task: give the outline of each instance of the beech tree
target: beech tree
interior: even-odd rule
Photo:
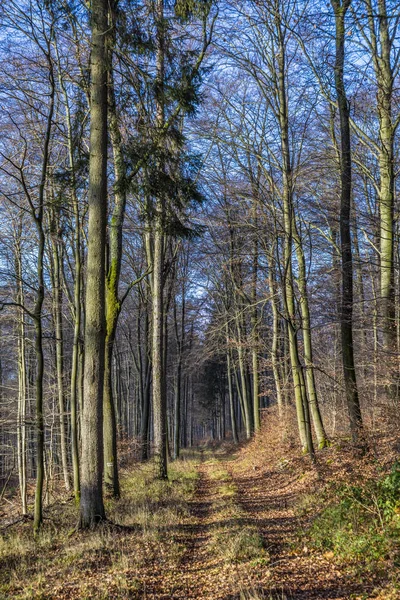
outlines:
[[[353,274],[352,251],[350,216],[351,209],[352,179],[351,148],[350,131],[349,105],[344,85],[345,28],[345,18],[352,0],[331,0],[335,16],[336,45],[335,84],[340,120],[340,175],[341,185],[340,208],[340,230],[342,282],[341,319],[342,354],[346,394],[352,434],[354,443],[359,443],[362,429],[362,420],[359,401],[354,356],[352,317],[353,313]]]
[[[85,315],[85,354],[84,399],[82,419],[82,442],[80,524],[81,528],[88,528],[105,518],[102,487],[103,483],[103,407],[105,336],[105,254],[107,202],[107,64],[106,41],[108,26],[108,3],[104,0],[94,0],[91,7],[91,50],[90,71],[91,75],[90,92],[90,143],[88,208],[89,212]]]

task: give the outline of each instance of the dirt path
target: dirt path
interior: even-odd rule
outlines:
[[[132,510],[132,523],[143,523],[134,529],[103,529],[77,536],[75,542],[66,549],[64,539],[58,548],[59,560],[51,545],[43,565],[46,570],[46,578],[37,567],[37,560],[26,561],[25,571],[31,570],[32,597],[47,600],[74,600],[81,598],[120,600],[345,600],[365,598],[366,583],[352,581],[339,570],[328,553],[310,553],[307,548],[299,546],[297,535],[301,522],[293,509],[305,489],[313,491],[313,473],[302,457],[287,459],[284,455],[279,458],[272,446],[263,452],[246,452],[246,448],[235,450],[235,454],[223,454],[223,450],[207,451],[195,454],[183,471],[191,474],[189,492],[176,493],[187,480],[176,478],[164,487],[164,495],[154,504],[140,504],[135,498],[125,504],[121,501],[115,505],[121,515]],[[132,478],[133,485],[153,485],[151,477],[147,479]],[[21,599],[27,597],[16,580],[13,588]],[[0,598],[10,599],[16,595],[3,595],[0,587]],[[160,494],[163,489],[161,485],[153,489]]]
[[[208,465],[200,464],[199,469],[199,477],[195,499],[189,504],[194,524],[189,525],[185,533],[185,539],[187,547],[187,551],[180,567],[182,580],[187,598],[210,598],[209,593],[214,590],[212,571],[212,563],[209,550],[211,536],[213,503],[215,501],[216,491],[214,483],[209,476],[209,469]]]
[[[190,503],[190,510],[191,516],[189,524],[181,528],[181,540],[187,548],[182,561],[177,568],[175,573],[177,585],[172,598],[180,598],[202,600],[230,600],[239,596],[236,588],[237,578],[237,569],[231,565],[227,565],[214,551],[212,538],[214,529],[218,524],[218,516],[215,511],[215,505],[221,500],[218,488],[218,481],[213,479],[214,463],[204,462],[198,465],[199,477],[195,496]]]
[[[346,600],[364,597],[358,594],[366,591],[365,584],[352,581],[343,574],[328,557],[322,555],[310,555],[307,548],[295,551],[291,542],[295,539],[301,525],[292,508],[301,487],[301,482],[279,467],[271,468],[271,464],[264,469],[257,469],[236,467],[234,463],[228,463],[227,467],[237,487],[237,500],[244,510],[247,519],[262,535],[270,556],[268,581],[255,583],[260,598],[290,600]],[[277,464],[276,458],[270,463]]]

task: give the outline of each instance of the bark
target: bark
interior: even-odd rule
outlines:
[[[241,395],[243,407],[243,415],[245,426],[246,438],[250,440],[253,430],[253,421],[252,416],[253,416],[250,405],[250,391],[248,387],[245,359],[243,344],[243,336],[241,319],[241,315],[236,314],[235,318],[237,333],[237,349],[240,378],[241,388]]]
[[[274,379],[279,418],[283,418],[283,400],[281,376],[279,368],[279,315],[278,300],[275,267],[271,259],[269,263],[270,285],[271,305],[273,321],[272,322],[272,335],[271,358]]]
[[[161,479],[167,479],[167,432],[166,421],[167,417],[163,367],[164,347],[164,337],[163,333],[164,321],[164,289],[163,272],[165,248],[165,200],[161,192],[156,200],[154,223],[153,275],[152,298],[153,302],[152,311],[152,363],[154,445],[154,454],[156,469],[156,476]],[[164,0],[156,0],[157,37],[156,41],[157,55],[157,85],[158,91],[156,100],[157,110],[157,125],[161,129],[165,122],[163,93],[165,73],[164,56],[165,52],[164,23]],[[163,170],[163,165],[159,166]]]
[[[18,309],[18,407],[17,424],[18,464],[19,484],[23,516],[28,513],[27,502],[27,468],[26,453],[27,449],[26,428],[27,379],[26,368],[26,346],[25,341],[26,333],[24,305],[24,291],[22,277],[22,261],[21,246],[22,224],[22,216],[21,218],[15,244],[15,269],[17,281],[17,289],[16,302],[21,306]]]
[[[173,456],[175,460],[179,457],[180,449],[180,441],[181,405],[182,371],[183,347],[184,343],[185,311],[185,289],[183,284],[182,287],[182,299],[181,322],[179,327],[177,316],[176,298],[174,302],[174,317],[175,337],[177,350],[176,369],[174,403],[174,433]]]
[[[106,281],[106,339],[105,362],[104,399],[104,479],[106,487],[111,490],[114,497],[119,497],[120,491],[118,469],[117,442],[117,427],[115,401],[112,390],[112,356],[119,316],[121,308],[121,302],[119,298],[119,285],[122,257],[122,237],[126,203],[126,193],[125,189],[126,169],[122,149],[122,141],[117,117],[113,76],[110,70],[108,91],[109,99],[109,126],[114,159],[115,182],[114,195],[114,206],[109,229],[109,263]]]
[[[74,202],[75,224],[75,245],[74,249],[75,259],[74,305],[74,325],[70,391],[71,415],[71,433],[72,455],[74,497],[77,505],[80,501],[80,480],[79,457],[78,418],[78,410],[79,362],[80,356],[83,352],[80,339],[81,333],[81,272],[82,270],[80,248],[80,226],[78,204]]]
[[[152,361],[153,409],[154,437],[154,452],[156,467],[156,473],[157,477],[163,479],[167,478],[167,442],[166,419],[166,404],[165,389],[163,383],[163,348],[164,337],[163,333],[164,319],[164,312],[163,275],[162,268],[164,260],[164,231],[163,218],[158,214],[154,235],[154,258],[152,299],[153,303],[152,312]],[[158,210],[162,210],[162,206],[158,202]]]
[[[71,430],[71,446],[73,477],[73,486],[75,501],[79,505],[80,497],[79,445],[78,436],[78,389],[79,359],[81,340],[81,298],[82,276],[81,237],[81,225],[77,187],[74,151],[74,137],[71,118],[70,102],[65,81],[62,76],[58,46],[55,42],[55,47],[58,64],[59,80],[60,87],[64,98],[67,133],[68,157],[68,162],[71,184],[71,191],[72,209],[74,222],[73,249],[75,268],[73,303],[73,312],[74,326],[72,352],[70,388]]]
[[[90,65],[91,79],[89,183],[89,213],[86,296],[84,394],[84,402],[82,420],[82,458],[81,481],[80,524],[81,528],[89,528],[105,518],[102,489],[103,469],[103,400],[104,378],[105,336],[105,250],[107,203],[107,85],[106,40],[108,25],[107,15],[108,7],[108,0],[93,0],[91,17],[92,33],[92,44]]]
[[[61,273],[62,273],[60,250],[58,237],[59,221],[59,217],[56,213],[58,209],[54,206],[50,218],[51,245],[52,253],[53,307],[53,316],[55,328],[56,342],[56,359],[57,387],[60,429],[60,438],[61,458],[64,483],[67,492],[71,490],[68,463],[65,415],[64,369],[64,339],[62,309],[63,302],[62,283]]]
[[[393,93],[394,80],[391,56],[393,45],[393,40],[390,35],[386,0],[377,0],[377,11],[380,19],[375,18],[375,10],[370,0],[365,0],[367,8],[372,56],[377,86],[377,115],[379,123],[379,171],[380,175],[379,190],[380,230],[380,278],[381,316],[383,324],[383,336],[384,350],[390,355],[396,351],[396,331],[394,285],[394,205],[395,193],[394,154],[395,126],[392,115]],[[377,32],[375,25],[377,22]]]
[[[232,378],[231,359],[229,349],[228,323],[227,325],[226,323],[227,337],[226,341],[227,345],[226,359],[227,367],[227,378],[228,386],[229,402],[231,422],[231,427],[233,440],[236,445],[239,441],[238,438],[237,427],[235,411],[234,405],[234,401],[232,383]]]
[[[298,266],[298,284],[300,295],[301,324],[303,337],[304,351],[305,377],[308,399],[313,423],[319,448],[323,450],[329,443],[326,435],[323,423],[318,401],[315,381],[311,329],[311,323],[306,276],[306,265],[304,252],[301,238],[297,230],[295,221],[293,224],[293,234]]]
[[[45,237],[43,225],[45,190],[47,179],[54,108],[55,86],[52,60],[48,41],[47,53],[46,57],[48,61],[50,90],[49,103],[44,144],[41,177],[39,188],[38,209],[35,209],[31,200],[30,202],[38,238],[37,253],[37,289],[33,314],[35,335],[36,375],[35,388],[36,410],[36,439],[37,451],[36,484],[34,506],[34,521],[33,525],[35,534],[39,532],[43,519],[43,488],[45,472],[44,463],[44,429],[43,406],[43,389],[44,367],[42,315],[42,310],[44,299],[44,265]]]
[[[252,307],[251,321],[252,331],[252,357],[253,389],[253,410],[254,430],[257,432],[260,428],[260,416],[259,363],[259,358],[258,353],[259,349],[258,328],[257,288],[258,276],[258,256],[259,252],[258,245],[257,216],[257,202],[256,195],[253,199],[253,222],[254,232],[253,236],[252,279],[252,297],[251,295]]]
[[[279,116],[282,154],[283,206],[283,216],[285,233],[284,250],[284,283],[283,287],[285,307],[288,330],[290,356],[300,440],[304,451],[309,453],[314,458],[314,450],[311,432],[309,406],[298,348],[298,328],[296,322],[295,295],[294,291],[292,259],[294,230],[293,179],[289,141],[289,128],[286,83],[285,44],[280,18],[277,13],[275,20],[277,29],[279,48],[279,53],[277,59],[278,68],[277,79],[277,91],[279,102]]]
[[[342,278],[341,321],[342,356],[346,394],[352,436],[354,444],[359,444],[362,436],[362,419],[358,392],[354,358],[352,318],[353,314],[353,267],[351,233],[352,175],[349,107],[344,84],[344,62],[345,50],[344,46],[345,34],[345,16],[352,0],[331,0],[335,16],[336,41],[335,84],[340,120],[340,136],[341,140],[340,165],[341,194],[340,199],[340,233]]]
[[[141,418],[141,427],[140,431],[141,439],[141,460],[144,461],[148,459],[150,455],[149,448],[150,416],[151,394],[151,375],[152,371],[151,367],[149,341],[149,326],[148,303],[146,299],[145,316],[145,335],[143,364],[141,376],[142,380],[143,394]]]

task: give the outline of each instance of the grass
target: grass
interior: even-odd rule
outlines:
[[[232,482],[228,482],[218,487],[218,493],[221,497],[226,498],[233,498],[235,497],[237,493],[237,489],[236,485]]]
[[[287,596],[282,592],[276,592],[266,591],[262,589],[257,589],[253,588],[248,590],[241,590],[239,594],[239,600],[289,600]]]
[[[170,465],[168,482],[155,480],[152,463],[142,465],[125,474],[122,480],[122,498],[118,501],[108,499],[106,508],[109,520],[94,531],[71,533],[78,519],[77,510],[73,502],[48,508],[43,528],[36,540],[32,534],[31,523],[24,523],[11,528],[0,535],[0,598],[12,598],[18,600],[60,598],[67,588],[71,598],[127,598],[142,597],[143,580],[149,575],[148,570],[161,561],[170,569],[180,563],[185,552],[185,547],[178,528],[190,518],[188,504],[196,490],[198,474],[193,457],[185,457]],[[123,527],[116,528],[113,523]]]
[[[265,565],[269,559],[268,554],[264,546],[263,539],[256,528],[245,523],[243,519],[243,511],[237,501],[237,488],[228,471],[216,461],[213,469],[209,475],[211,479],[219,483],[216,493],[216,499],[213,504],[213,513],[216,517],[210,543],[210,548],[212,552],[226,563],[236,563],[252,561],[256,564]]]
[[[263,539],[254,527],[244,526],[238,521],[235,525],[224,528],[219,528],[215,532],[212,539],[212,547],[215,553],[226,562],[230,563],[234,563],[254,560],[258,562],[263,558],[267,563],[268,555],[264,547]]]

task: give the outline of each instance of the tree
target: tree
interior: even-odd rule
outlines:
[[[105,260],[107,197],[107,64],[106,39],[108,28],[108,2],[104,0],[93,0],[91,10],[90,114],[89,198],[88,246],[86,272],[86,295],[84,400],[82,422],[81,496],[80,503],[80,527],[85,528],[91,527],[105,518],[102,487],[103,481],[103,402],[104,380],[105,333]]]
[[[335,72],[335,84],[340,122],[340,180],[341,184],[340,203],[340,234],[342,281],[341,320],[342,355],[346,395],[353,441],[356,445],[361,442],[362,430],[362,419],[358,393],[354,356],[352,316],[353,312],[353,268],[350,217],[352,201],[352,174],[351,151],[349,105],[344,84],[345,32],[345,20],[346,14],[351,4],[351,0],[331,0],[335,18],[335,32],[336,49]]]

